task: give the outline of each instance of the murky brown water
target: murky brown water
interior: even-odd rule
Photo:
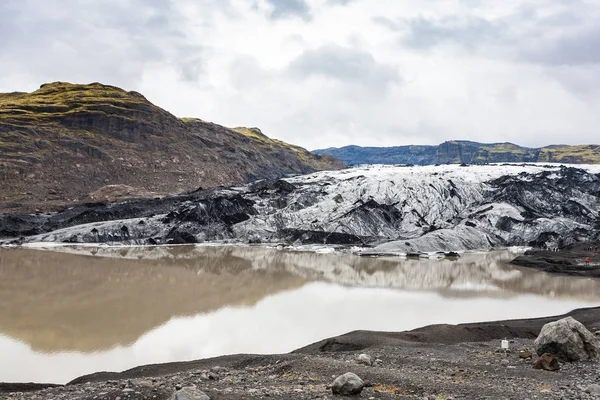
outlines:
[[[24,381],[65,382],[83,374],[104,370],[121,370],[142,364],[194,359],[241,352],[260,353],[287,352],[315,341],[357,329],[399,331],[434,323],[452,323],[560,314],[578,308],[600,304],[600,281],[548,275],[505,265],[515,255],[507,251],[479,254],[465,254],[458,260],[408,260],[388,258],[362,258],[345,254],[322,254],[286,251],[262,247],[178,246],[174,247],[125,248],[59,247],[48,249],[0,249],[0,381]]]

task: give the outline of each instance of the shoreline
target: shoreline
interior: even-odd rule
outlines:
[[[128,399],[147,398],[168,399],[174,390],[182,385],[195,384],[213,399],[241,399],[249,389],[250,377],[264,387],[269,384],[275,388],[268,398],[314,398],[315,392],[326,396],[332,375],[352,371],[369,380],[382,390],[378,394],[387,395],[386,389],[400,388],[399,381],[410,381],[400,398],[423,398],[422,394],[437,391],[448,392],[447,384],[428,386],[428,376],[437,367],[422,369],[425,364],[443,365],[460,372],[485,370],[488,378],[503,380],[519,371],[523,374],[531,374],[530,379],[539,379],[542,385],[550,385],[564,374],[567,380],[571,378],[569,374],[575,365],[566,365],[557,373],[533,370],[513,352],[508,358],[515,368],[504,368],[502,358],[495,353],[502,339],[509,339],[515,342],[511,347],[531,348],[532,342],[544,324],[568,316],[575,318],[593,332],[600,330],[600,307],[575,310],[565,315],[539,318],[449,325],[433,325],[402,332],[386,332],[356,331],[310,344],[287,354],[271,355],[239,354],[186,362],[143,365],[121,372],[99,372],[79,377],[64,385],[24,383],[0,383],[0,398],[11,398],[10,393],[21,392],[20,398],[57,398],[66,392],[77,394],[67,398],[87,399],[100,398],[115,399],[119,393],[129,393]],[[478,379],[468,384],[456,386],[456,391],[448,395],[462,396],[478,389]],[[366,353],[381,361],[380,365],[368,366],[355,363],[358,353]],[[292,392],[286,392],[291,380],[299,382]],[[420,366],[414,371],[407,366],[406,359]],[[399,398],[391,395],[376,398]],[[415,392],[422,397],[413,397]],[[308,376],[315,380],[312,384]],[[495,397],[490,399],[514,397]]]
[[[524,267],[547,273],[578,277],[600,278],[600,245],[597,241],[588,243],[577,243],[569,245],[556,251],[540,249],[530,249],[509,263],[515,266]]]

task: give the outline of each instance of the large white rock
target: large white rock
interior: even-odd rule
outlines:
[[[174,392],[169,400],[210,400],[210,397],[203,392],[199,390],[193,386],[185,387],[180,390]]]
[[[364,383],[355,373],[348,372],[336,378],[332,385],[332,391],[334,395],[340,395],[347,396],[359,394],[363,391]]]
[[[535,341],[535,345],[537,354],[551,353],[561,360],[568,362],[592,359],[596,359],[600,354],[600,344],[594,335],[582,324],[571,317],[567,317],[558,321],[552,322],[544,325],[539,335]]]
[[[367,354],[360,354],[357,358],[358,363],[361,364],[371,366],[373,363],[371,357]]]

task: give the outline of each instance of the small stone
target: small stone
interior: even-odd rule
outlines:
[[[372,361],[371,357],[367,354],[360,354],[357,359],[358,363],[361,364],[370,366],[373,364]]]
[[[533,365],[533,369],[543,369],[549,371],[556,371],[560,369],[560,365],[557,358],[553,355],[549,353],[546,353],[541,356],[536,361]]]
[[[364,386],[364,382],[354,373],[349,372],[337,377],[334,381],[331,388],[334,395],[340,395],[347,396],[359,394],[362,392]]]
[[[531,351],[527,350],[521,350],[519,353],[519,358],[524,359],[530,359],[533,357],[533,353]]]
[[[510,363],[508,359],[503,359],[502,358],[501,363],[503,366],[508,366]]]

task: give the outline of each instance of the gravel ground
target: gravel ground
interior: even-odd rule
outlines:
[[[596,388],[592,384],[600,384],[599,362],[583,362],[561,365],[561,371],[553,372],[533,369],[531,360],[520,359],[517,351],[506,354],[497,352],[500,342],[471,342],[451,345],[409,344],[405,347],[383,347],[367,352],[373,361],[373,366],[358,364],[358,357],[362,352],[327,353],[320,355],[240,356],[207,361],[206,366],[161,376],[120,379],[75,384],[26,393],[9,393],[0,397],[6,399],[122,399],[169,399],[178,388],[195,386],[214,399],[319,399],[334,398],[329,387],[336,376],[346,372],[354,372],[366,382],[367,386],[357,398],[372,399],[433,399],[437,400],[462,399],[600,399],[600,385]],[[519,339],[510,344],[515,349],[533,349],[533,339]]]

